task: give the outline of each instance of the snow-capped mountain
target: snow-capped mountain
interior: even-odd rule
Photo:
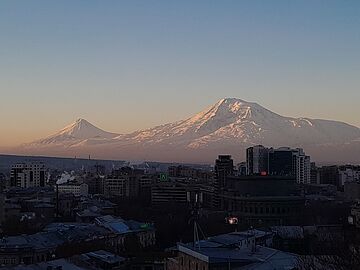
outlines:
[[[206,162],[213,161],[218,154],[227,153],[231,154],[236,158],[243,159],[246,147],[257,144],[276,147],[283,146],[302,147],[316,159],[322,161],[330,161],[329,157],[340,160],[347,157],[352,160],[356,158],[360,161],[360,129],[342,122],[316,119],[287,117],[274,113],[258,104],[234,98],[227,98],[219,101],[214,105],[188,119],[122,135],[107,132],[97,128],[86,121],[81,119],[70,125],[54,135],[27,145],[27,149],[35,148],[45,150],[56,149],[57,153],[65,153],[69,155],[85,153],[91,153],[103,158],[139,159],[177,161],[191,161]]]
[[[38,140],[24,146],[44,146],[48,145],[71,146],[89,140],[104,140],[113,138],[120,135],[119,134],[113,133],[108,132],[96,127],[84,119],[79,118],[74,122],[64,128],[58,132],[52,135],[42,139]]]
[[[133,133],[128,136],[140,142],[149,144],[158,143],[167,143],[173,145],[181,145],[192,148],[197,148],[206,147],[212,144],[217,143],[223,144],[226,142],[254,144],[283,145],[281,144],[320,144],[348,142],[355,139],[360,138],[360,129],[356,127],[340,122],[334,121],[303,118],[295,118],[285,117],[272,112],[255,103],[247,102],[239,99],[231,98],[221,100],[209,108],[185,120]]]

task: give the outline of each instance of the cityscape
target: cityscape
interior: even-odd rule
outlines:
[[[66,269],[271,269],[319,269],[318,264],[325,269],[355,269],[359,263],[353,249],[359,244],[358,231],[360,227],[360,207],[357,201],[360,197],[360,166],[346,165],[317,166],[302,149],[285,147],[275,148],[257,145],[246,149],[246,161],[236,164],[230,155],[219,155],[212,164],[206,165],[147,162],[134,164],[124,161],[111,161],[50,158],[43,162],[40,157],[11,156],[14,161],[7,172],[3,167],[1,175],[1,198],[0,218],[3,236],[0,245],[0,263],[7,269]]]
[[[0,7],[0,270],[332,270],[360,270],[360,68],[360,2],[355,0],[297,1],[276,0],[170,1],[162,0],[86,1],[2,0]]]

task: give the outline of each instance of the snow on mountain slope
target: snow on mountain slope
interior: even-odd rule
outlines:
[[[206,147],[212,144],[241,143],[250,144],[285,145],[322,144],[335,143],[341,143],[351,141],[360,137],[360,129],[341,122],[302,118],[295,118],[285,117],[272,112],[262,107],[256,103],[247,102],[239,99],[230,98],[221,100],[209,108],[188,119],[129,134],[126,138],[145,144],[157,144],[161,143],[165,144],[183,146],[191,148],[195,148]]]
[[[258,104],[234,98],[227,98],[219,101],[214,105],[187,119],[128,134],[121,135],[104,131],[94,126],[85,120],[79,119],[56,134],[27,145],[28,152],[41,151],[42,155],[54,153],[64,155],[71,155],[81,153],[90,153],[106,158],[135,159],[182,161],[212,161],[217,154],[226,153],[239,156],[243,156],[245,148],[255,144],[277,147],[281,146],[302,147],[310,154],[314,153],[317,159],[326,159],[332,155],[336,159],[341,148],[343,157],[360,157],[360,129],[342,122],[316,119],[287,117],[274,113]]]
[[[43,139],[38,140],[34,142],[30,143],[30,145],[38,146],[43,145],[66,145],[68,146],[74,144],[78,144],[83,141],[92,140],[90,139],[97,140],[105,140],[113,138],[119,135],[119,134],[107,132],[103,130],[96,127],[87,121],[83,119],[79,118],[74,122],[56,133]]]

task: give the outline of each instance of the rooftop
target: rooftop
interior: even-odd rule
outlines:
[[[247,232],[237,232],[215,236],[198,242],[196,244],[190,243],[185,244],[181,243],[178,244],[177,249],[181,252],[211,264],[216,263],[216,264],[223,263],[228,265],[239,266],[235,269],[249,269],[274,270],[278,269],[285,270],[294,269],[297,258],[295,255],[277,250],[261,246],[256,246],[253,240],[257,237],[263,236],[265,232],[255,231],[249,231]],[[240,243],[248,240],[252,242],[248,245],[241,245]]]
[[[70,243],[74,241],[79,241],[102,236],[110,233],[110,231],[104,228],[97,226],[93,224],[70,224],[54,223],[49,226],[42,232],[37,233],[29,235],[13,236],[5,237],[0,240],[0,248],[2,248],[9,251],[13,249],[50,249],[66,243]]]
[[[106,215],[106,216],[99,217],[95,219],[95,222],[99,225],[104,227],[118,234],[128,233],[133,232],[138,232],[142,231],[153,230],[154,228],[153,224],[144,223],[132,220],[127,221],[120,218],[114,217],[110,215]]]
[[[125,258],[114,254],[103,250],[99,250],[97,251],[89,252],[81,255],[86,259],[87,258],[92,258],[108,263],[112,264],[115,263],[123,262],[126,260]]]
[[[46,270],[50,269],[71,270],[85,270],[86,268],[79,267],[64,259],[60,259],[56,260],[29,265],[22,265],[11,267],[4,268],[0,268],[0,269],[17,270]]]

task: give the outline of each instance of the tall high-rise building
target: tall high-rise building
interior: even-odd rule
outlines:
[[[246,153],[246,160],[247,174],[250,175],[259,175],[263,173],[267,174],[269,171],[268,161],[269,153],[269,149],[261,145],[251,147],[247,148]]]
[[[311,182],[311,177],[310,173],[311,169],[310,160],[310,156],[306,156],[303,149],[299,148],[293,149],[286,147],[282,147],[277,149],[270,149],[269,154],[269,172],[271,175],[294,176],[296,179],[297,183],[301,183],[303,184]]]
[[[246,154],[247,159],[246,163],[247,171],[247,175],[267,175],[292,176],[296,179],[298,183],[310,183],[311,179],[310,170],[311,172],[310,157],[305,155],[303,149],[299,148],[294,149],[287,147],[282,147],[277,149],[267,148],[261,145],[257,145],[247,149]]]
[[[230,176],[234,175],[234,167],[233,160],[230,155],[219,155],[218,158],[215,163],[215,180],[214,184],[215,194],[213,201],[213,205],[214,207],[218,207],[220,205],[220,201],[219,196],[221,191],[224,187],[225,186],[227,177]]]
[[[295,152],[294,154],[296,158],[296,178],[298,183],[305,184],[310,184],[311,182],[311,165],[310,156],[306,156],[303,150],[298,148],[299,152]]]
[[[32,187],[44,187],[46,181],[45,176],[46,172],[45,165],[40,162],[27,162],[23,163],[19,163],[12,165],[10,175],[10,186],[13,186],[25,188]]]
[[[216,181],[219,188],[221,188],[225,186],[226,177],[234,174],[234,167],[233,160],[230,155],[219,155],[219,156],[215,163],[215,167]]]

